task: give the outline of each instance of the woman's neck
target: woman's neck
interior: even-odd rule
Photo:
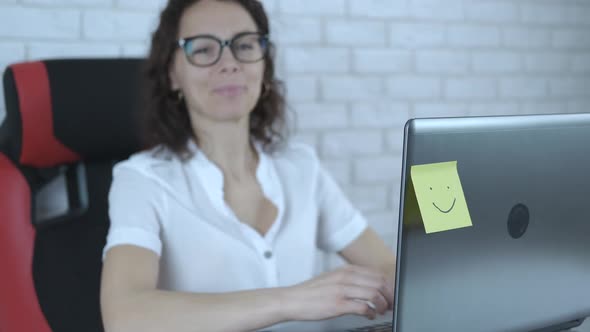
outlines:
[[[247,118],[234,122],[224,122],[206,123],[200,122],[201,126],[193,126],[198,142],[199,148],[207,157],[211,161],[219,167],[223,173],[226,179],[240,180],[255,174],[258,163],[258,158],[256,149],[250,141],[249,122]]]

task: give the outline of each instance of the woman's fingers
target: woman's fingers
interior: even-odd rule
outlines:
[[[387,310],[389,305],[385,297],[381,293],[381,292],[374,288],[352,285],[344,285],[341,289],[343,293],[342,294],[346,299],[359,300],[364,304],[378,313],[382,314]]]
[[[392,287],[380,271],[357,266],[347,266],[321,275],[296,286],[288,288],[288,296],[292,299],[285,302],[293,304],[291,309],[294,320],[309,320],[324,319],[346,314],[356,314],[374,318],[378,313],[382,314],[392,307],[393,297],[393,291]]]
[[[360,267],[354,267],[354,266],[347,269],[341,277],[340,281],[345,284],[349,284],[371,288],[377,289],[383,296],[387,302],[386,309],[391,308],[394,300],[393,288],[389,281],[380,272]]]
[[[355,299],[350,299],[344,302],[345,310],[347,313],[360,315],[365,316],[371,320],[376,318],[376,312],[374,308],[372,308],[370,304],[366,301]]]

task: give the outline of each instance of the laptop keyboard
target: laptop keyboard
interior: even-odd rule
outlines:
[[[391,332],[392,330],[392,323],[390,322],[374,325],[358,328],[347,330],[347,332]]]

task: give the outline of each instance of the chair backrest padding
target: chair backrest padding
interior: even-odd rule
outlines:
[[[21,165],[39,168],[44,168],[80,160],[107,160],[124,157],[140,149],[140,110],[141,68],[143,61],[139,59],[72,59],[21,63],[10,66],[4,74],[5,97],[7,115],[0,133],[0,150],[5,152],[9,158]]]
[[[31,193],[26,180],[18,169],[4,154],[0,153],[0,181],[1,185],[0,192],[0,261],[2,265],[0,277],[0,331],[26,331],[47,332],[51,331],[41,310],[37,297],[31,272],[33,257],[33,245],[35,237],[35,231],[30,221],[30,211]]]
[[[102,253],[109,225],[107,201],[113,165],[140,149],[141,77],[142,59],[67,59],[20,63],[9,66],[3,74],[6,109],[6,118],[0,129],[0,331],[68,332],[72,331],[103,332],[99,301],[99,292],[102,263]],[[82,204],[83,208],[70,210],[58,218],[38,220],[35,208],[42,200],[41,188],[61,174],[65,170],[84,169],[84,178],[78,182],[87,204]]]

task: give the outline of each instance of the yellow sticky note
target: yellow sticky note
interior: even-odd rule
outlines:
[[[466,201],[457,169],[457,161],[446,162],[420,165],[415,165],[411,167],[411,178],[414,188],[420,212],[424,225],[426,233],[431,233],[444,231],[471,226],[472,224]]]

